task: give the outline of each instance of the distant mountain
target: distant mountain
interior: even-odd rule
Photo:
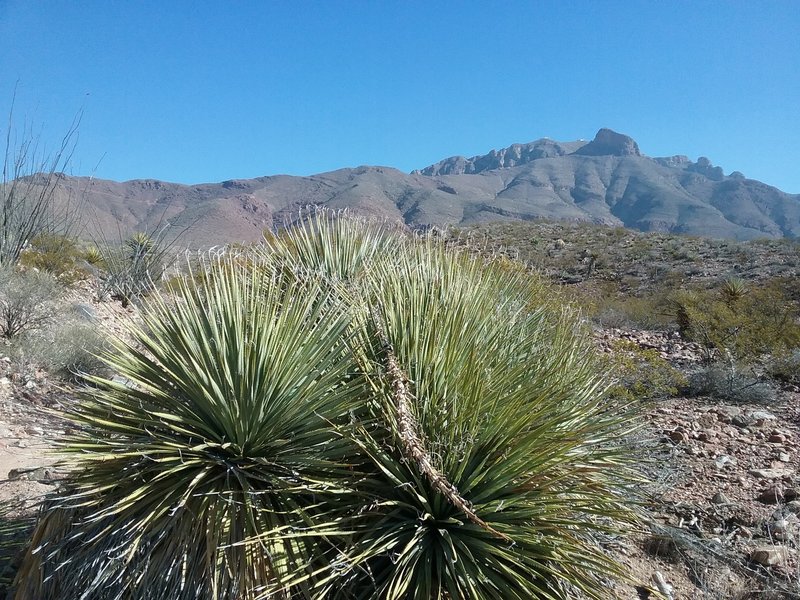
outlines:
[[[580,221],[623,226],[643,231],[659,231],[725,238],[800,237],[800,195],[792,195],[734,172],[727,176],[705,157],[693,162],[683,155],[654,159],[641,154],[637,143],[627,136],[602,128],[592,141],[557,142],[546,138],[469,158],[455,156],[410,174],[386,167],[363,166],[303,177],[282,175],[199,185],[181,185],[152,180],[135,180],[122,183],[62,176],[61,193],[84,196],[86,200],[84,220],[91,229],[117,232],[152,227],[165,220],[180,226],[192,226],[185,239],[198,246],[257,239],[264,229],[277,227],[296,217],[302,206],[313,205],[350,209],[355,212],[403,222],[411,226],[464,225],[490,221],[546,219]]]

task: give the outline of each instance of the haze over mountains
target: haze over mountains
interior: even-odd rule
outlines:
[[[685,156],[654,158],[643,155],[633,138],[602,128],[592,141],[557,142],[546,138],[469,158],[454,156],[409,174],[388,167],[360,166],[304,177],[280,175],[187,186],[154,180],[112,181],[62,176],[60,193],[82,194],[86,199],[84,220],[89,228],[116,232],[155,227],[162,219],[179,226],[192,226],[186,238],[191,244],[202,246],[257,239],[265,228],[275,228],[295,218],[302,207],[315,204],[400,221],[412,226],[470,225],[488,221],[548,219],[592,222],[636,229],[742,239],[765,237],[800,237],[800,195],[789,194],[736,172],[726,175],[705,157],[693,162]]]

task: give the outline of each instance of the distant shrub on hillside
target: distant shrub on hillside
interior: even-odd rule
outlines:
[[[51,322],[55,316],[55,300],[61,291],[61,287],[53,276],[47,273],[31,271],[21,272],[9,267],[0,269],[0,337],[10,339],[31,331],[43,328]]]
[[[634,342],[625,340],[618,340],[612,344],[613,352],[609,361],[612,372],[616,375],[617,381],[610,391],[612,396],[630,401],[663,398],[676,395],[687,383],[686,378],[654,349],[642,348]]]
[[[800,325],[797,321],[798,310],[778,285],[769,284],[759,287],[749,285],[739,280],[728,280],[714,289],[683,291],[672,296],[672,306],[680,333],[686,339],[700,343],[706,349],[709,362],[727,350],[737,360],[750,360],[764,354],[783,351],[800,346]]]
[[[167,228],[163,228],[155,232],[138,232],[117,244],[102,244],[95,247],[100,255],[97,259],[97,265],[101,266],[99,295],[119,300],[125,306],[150,293],[161,279],[167,267],[167,255],[172,245],[166,241]]]
[[[704,367],[690,376],[687,388],[687,394],[695,396],[707,396],[728,402],[768,404],[776,399],[776,392],[772,386],[744,370],[738,368],[731,362],[720,361]]]
[[[81,381],[85,376],[109,373],[106,365],[98,356],[107,346],[107,338],[94,324],[69,317],[65,322],[60,322],[43,331],[34,332],[17,341],[13,352],[19,362],[45,368],[48,372],[67,380]]]
[[[800,385],[800,349],[794,349],[793,351],[773,359],[768,367],[768,371],[771,376],[780,381],[794,385]]]
[[[73,239],[65,236],[52,234],[41,234],[32,240],[29,245],[20,255],[19,264],[26,269],[35,269],[49,273],[64,283],[70,283],[87,277],[88,273],[82,264],[82,253]]]

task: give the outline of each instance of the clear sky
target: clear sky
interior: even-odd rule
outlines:
[[[408,172],[457,153],[468,156],[545,136],[558,140],[591,139],[599,128],[608,127],[632,136],[648,156],[706,156],[729,173],[734,170],[797,194],[800,187],[800,0],[655,1],[568,0],[490,1],[246,1],[0,0],[0,115],[7,115],[14,86],[18,80],[15,123],[31,122],[51,141],[67,128],[76,111],[83,110],[79,143],[70,172],[112,179],[155,178],[189,184],[284,173],[304,175],[364,164],[392,166]]]

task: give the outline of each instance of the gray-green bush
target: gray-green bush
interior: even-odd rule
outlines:
[[[25,333],[46,327],[55,317],[55,302],[62,288],[51,274],[32,271],[22,272],[10,267],[0,268],[0,337],[11,339]]]
[[[776,399],[776,390],[766,382],[760,379],[747,370],[739,367],[730,361],[726,362],[719,361],[703,367],[689,376],[687,390],[689,394],[697,396],[709,396],[713,398],[730,402],[743,403],[759,403],[766,404],[772,402]]]

